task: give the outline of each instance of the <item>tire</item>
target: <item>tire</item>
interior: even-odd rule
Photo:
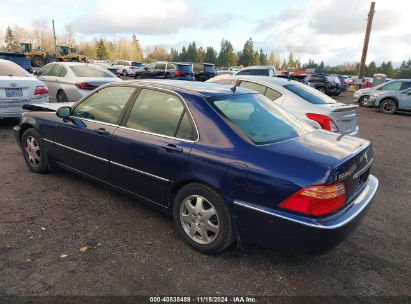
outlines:
[[[367,104],[365,103],[365,99],[369,97],[367,96],[362,96],[358,101],[359,106],[363,107],[367,107]]]
[[[391,99],[386,99],[381,102],[379,107],[381,112],[385,114],[394,114],[397,110],[397,104],[395,100]]]
[[[325,94],[326,92],[326,88],[324,87],[319,87],[316,89]]]
[[[68,102],[68,100],[67,96],[64,91],[60,90],[61,91],[58,91],[56,98],[57,102],[59,103],[64,102]]]
[[[127,75],[128,77],[128,74],[126,70],[123,70],[122,75],[126,77]]]
[[[142,79],[142,75],[140,74],[135,74],[135,77],[133,78],[138,79]]]
[[[173,217],[176,228],[180,236],[197,251],[207,254],[217,254],[230,246],[235,241],[235,236],[233,220],[223,199],[215,191],[204,185],[195,183],[184,186],[178,193],[174,199],[173,210]]]
[[[21,138],[21,147],[25,161],[30,170],[37,173],[44,173],[49,172],[51,167],[49,164],[47,154],[44,147],[43,143],[39,134],[35,129],[31,128],[25,130]]]
[[[31,63],[33,67],[40,67],[44,65],[44,61],[42,57],[37,55],[36,55],[32,57]]]

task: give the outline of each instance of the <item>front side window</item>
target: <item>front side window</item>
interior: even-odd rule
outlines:
[[[231,127],[257,145],[273,143],[290,139],[297,137],[312,131],[312,127],[298,120],[277,106],[269,99],[259,94],[246,94],[240,95],[225,96],[223,99],[218,99],[210,101],[211,105],[224,119]]]
[[[193,140],[195,133],[187,112],[181,100],[174,95],[158,91],[146,89],[142,89],[130,113],[126,126],[133,129],[157,134],[186,139]]]
[[[399,81],[394,81],[385,84],[378,89],[382,90],[395,91],[399,91],[401,87],[401,82]]]
[[[55,64],[51,71],[50,70],[49,76],[55,76],[60,77],[60,74],[64,68],[60,65],[59,64]]]
[[[113,124],[117,124],[124,107],[136,89],[129,87],[108,87],[98,91],[90,96],[74,108],[72,114],[74,116],[98,121]]]
[[[50,75],[50,73],[53,68],[56,64],[48,64],[46,65],[39,70],[38,69],[37,75],[40,76],[46,76]]]

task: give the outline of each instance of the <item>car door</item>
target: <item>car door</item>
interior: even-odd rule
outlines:
[[[398,103],[399,109],[411,110],[411,88],[404,91],[399,94],[397,94],[398,99]]]
[[[144,69],[141,74],[142,74],[142,78],[154,78],[155,70],[155,68],[156,64],[154,63],[150,63],[152,64],[148,64]]]
[[[47,77],[50,83],[50,86],[48,86],[49,93],[49,97],[53,100],[57,100],[57,93],[59,89],[61,86],[61,75],[65,70],[65,69],[62,65],[58,64],[54,64]]]
[[[118,126],[119,121],[121,118],[126,104],[135,91],[135,88],[123,86],[110,86],[97,91],[75,106],[72,110],[70,119],[61,119],[56,127],[55,135],[54,139],[55,145],[53,156],[57,161],[71,168],[101,180],[105,181],[109,181],[109,164],[110,142],[111,135]]]
[[[49,92],[52,91],[55,86],[55,83],[52,81],[55,80],[55,77],[51,75],[52,68],[53,69],[56,65],[55,63],[51,63],[44,66],[41,69],[40,68],[36,74],[37,78],[43,82],[48,88]],[[55,101],[55,95],[53,96],[50,95],[52,94],[49,94],[51,101]]]
[[[166,68],[166,63],[158,63],[155,65],[154,72],[154,78],[162,79],[165,78]]]
[[[185,169],[188,165],[188,159],[193,145],[197,137],[196,129],[191,116],[183,100],[174,94],[152,89],[142,89],[133,105],[129,109],[121,126],[113,132],[111,141],[110,156],[111,173],[114,185],[162,205],[167,205],[166,192],[168,186],[183,176]]]

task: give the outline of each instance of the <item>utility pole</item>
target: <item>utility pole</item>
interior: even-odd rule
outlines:
[[[370,10],[368,14],[368,19],[364,41],[363,47],[361,60],[359,70],[358,79],[362,79],[364,75],[365,65],[368,48],[369,41],[372,24],[373,18],[375,11],[375,2],[371,2]]]
[[[52,21],[53,34],[54,44],[54,49],[55,53],[57,53],[57,49],[56,38],[55,30],[54,19]]]

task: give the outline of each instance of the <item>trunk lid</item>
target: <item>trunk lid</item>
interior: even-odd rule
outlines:
[[[342,103],[336,103],[334,104],[324,104],[320,106],[320,107],[329,111],[329,115],[331,119],[335,122],[340,133],[345,134],[349,134],[357,130],[358,125],[357,118],[357,111],[358,105],[350,105]]]
[[[35,88],[39,85],[43,85],[36,78],[32,77],[20,77],[0,76],[0,107],[16,107],[21,106],[26,103],[32,101],[32,99],[36,97],[34,94]]]

